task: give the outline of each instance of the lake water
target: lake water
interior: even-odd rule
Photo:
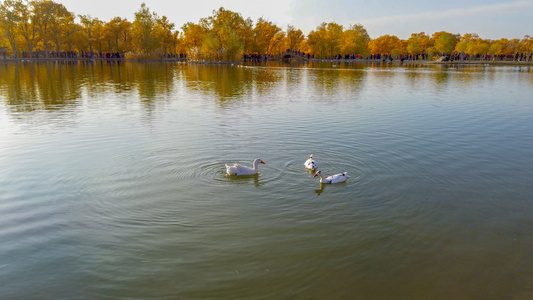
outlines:
[[[351,64],[212,66],[179,64],[81,63],[13,63],[0,65],[0,299],[354,299],[533,299],[533,76],[531,67]],[[311,153],[326,175],[347,171],[350,177],[347,183],[323,186],[302,165]],[[266,162],[256,177],[232,178],[226,175],[224,164],[238,162],[249,166],[256,157]]]

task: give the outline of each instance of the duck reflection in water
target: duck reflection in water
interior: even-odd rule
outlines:
[[[255,175],[235,176],[226,176],[227,179],[231,182],[237,184],[249,184],[252,180],[255,187],[259,187],[263,185],[259,177],[259,174],[253,174]]]
[[[320,184],[320,189],[316,189],[315,192],[318,195],[316,196],[320,196],[323,192],[326,186],[325,184]]]

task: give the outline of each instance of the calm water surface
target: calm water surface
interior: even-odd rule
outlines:
[[[176,64],[26,63],[0,64],[0,299],[108,299],[112,298],[221,299],[533,299],[533,75],[529,67],[447,66],[343,64],[232,66],[207,66]],[[311,152],[325,174],[348,171],[350,178],[346,184],[322,186],[302,165]],[[255,177],[229,178],[223,164],[237,162],[250,165],[257,156],[266,162]]]

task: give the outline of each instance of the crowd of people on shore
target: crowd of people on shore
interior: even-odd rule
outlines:
[[[30,52],[26,51],[21,51],[19,55],[15,54],[8,56],[6,49],[1,49],[2,56],[4,60],[7,59],[101,59],[116,60],[125,59],[126,57],[125,53],[115,52],[103,52],[81,51],[80,52],[74,51],[64,51],[60,52],[52,51],[46,51],[38,50]],[[183,53],[177,54],[170,54],[166,53],[160,55],[160,58],[168,59],[185,60],[187,59],[187,54]]]
[[[440,61],[498,61],[533,62],[533,53],[523,53],[492,55],[487,54],[483,55],[471,55],[464,53],[455,52],[450,54],[446,53],[441,53],[437,54],[437,57],[441,58]],[[341,54],[320,58],[316,58],[316,60],[337,60],[352,61],[359,60],[382,61],[384,62],[389,61],[426,61],[432,59],[427,53],[413,54],[396,54],[398,55],[376,53],[378,54],[366,54],[368,55],[353,54],[341,55]],[[311,60],[315,60],[315,56],[300,51],[292,50],[287,50],[286,53],[302,57]]]
[[[499,54],[501,55],[488,55],[490,54],[481,55],[479,54],[474,56],[463,53],[456,53],[450,54],[441,54],[445,61],[505,61],[528,62],[533,62],[533,52],[528,54],[526,53],[515,53],[514,55],[508,54],[510,55]]]
[[[243,61],[248,62],[257,62],[282,59],[287,58],[298,58],[306,60],[334,60],[355,61],[359,60],[380,61],[384,62],[391,61],[426,61],[430,59],[429,55],[424,53],[414,55],[410,54],[400,54],[396,55],[388,54],[371,54],[363,55],[357,54],[337,55],[326,57],[315,57],[315,55],[298,50],[292,49],[288,49],[284,52],[277,55],[265,54],[243,54]],[[39,50],[30,52],[22,51],[20,57],[14,56],[8,56],[6,49],[1,49],[2,56],[4,60],[9,59],[93,59],[119,60],[127,58],[124,53],[114,52],[106,52],[106,53],[86,51],[77,52],[75,51],[64,51],[60,52]],[[529,53],[522,53],[493,55],[485,54],[471,55],[464,53],[455,52],[450,54],[445,52],[436,56],[441,58],[437,61],[446,62],[492,61],[507,62],[533,62],[533,52]],[[172,54],[167,53],[159,55],[161,59],[178,60],[188,60],[187,54],[183,53],[177,54]]]
[[[345,55],[340,54],[326,57],[315,57],[315,55],[292,49],[288,49],[283,53],[279,53],[277,56],[265,54],[246,54],[242,57],[244,61],[253,61],[257,62],[271,60],[282,59],[285,57],[295,57],[310,60],[335,60],[354,61],[359,60],[380,61],[384,62],[391,61],[427,61],[432,58],[426,53],[414,54],[400,54],[396,55],[379,53],[363,55],[354,53]],[[506,55],[502,54],[498,55],[471,55],[464,53],[455,52],[450,54],[446,53],[438,53],[439,61],[486,61],[533,62],[533,53],[518,53],[511,55]]]

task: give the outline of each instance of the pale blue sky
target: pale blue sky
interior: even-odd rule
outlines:
[[[315,29],[322,22],[334,22],[346,26],[359,23],[365,27],[373,39],[385,34],[392,34],[406,40],[412,33],[425,32],[430,35],[437,31],[444,31],[461,34],[470,33],[478,33],[480,37],[487,39],[510,38],[523,38],[525,34],[533,36],[533,0],[467,0],[463,1],[453,0],[440,1],[414,0],[407,2],[395,0],[366,1],[330,0],[275,0],[261,1],[239,0],[216,1],[212,0],[180,1],[171,2],[167,0],[106,0],[92,0],[88,1],[72,0],[56,0],[56,2],[64,4],[68,10],[78,14],[87,14],[105,21],[117,16],[133,21],[135,12],[139,10],[141,3],[145,2],[151,10],[161,16],[165,15],[179,28],[186,22],[197,22],[200,18],[212,15],[212,11],[222,7],[239,13],[245,18],[249,17],[255,22],[260,16],[285,29],[290,24],[306,33]]]

